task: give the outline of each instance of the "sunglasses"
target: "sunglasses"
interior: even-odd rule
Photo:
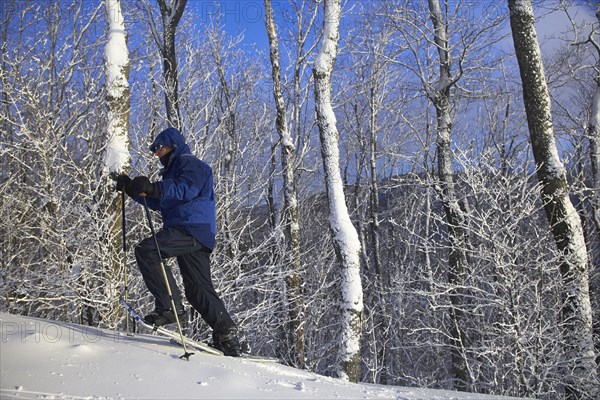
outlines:
[[[161,149],[165,146],[162,144],[155,144],[150,147],[150,151],[153,153],[155,153]]]

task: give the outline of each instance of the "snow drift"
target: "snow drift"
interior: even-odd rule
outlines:
[[[0,399],[241,399],[341,399],[454,400],[497,400],[509,398],[445,391],[363,384],[354,384],[273,363],[260,363],[227,357],[214,356],[197,352],[189,361],[179,360],[182,349],[171,344],[167,338],[144,334],[127,337],[123,333],[66,323],[0,313]]]

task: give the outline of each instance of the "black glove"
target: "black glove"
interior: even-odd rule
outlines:
[[[131,178],[129,176],[125,174],[121,174],[119,175],[115,173],[111,173],[110,178],[113,179],[116,183],[115,190],[118,191],[124,191],[125,187],[131,182]]]
[[[140,195],[145,194],[146,196],[159,198],[160,194],[160,191],[158,182],[152,183],[147,177],[143,176],[138,176],[129,182],[125,184],[124,188],[126,193],[131,197],[139,196]]]

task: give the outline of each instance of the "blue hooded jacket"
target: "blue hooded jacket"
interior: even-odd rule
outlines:
[[[159,182],[160,190],[160,198],[147,198],[148,205],[152,210],[161,211],[164,228],[174,227],[182,229],[192,235],[196,240],[212,250],[215,244],[216,226],[216,205],[215,201],[213,176],[211,167],[206,163],[193,156],[181,133],[176,128],[168,128],[160,133],[151,145],[166,145],[174,149],[167,164],[161,172],[162,178]],[[137,202],[143,202],[142,198],[137,198]]]

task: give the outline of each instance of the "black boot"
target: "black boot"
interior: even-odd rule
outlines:
[[[225,332],[213,333],[213,347],[223,352],[225,356],[239,357],[242,355],[242,351],[240,343],[237,334],[237,330],[233,329]]]
[[[170,310],[162,311],[156,310],[149,314],[144,317],[144,321],[149,324],[159,327],[160,326],[171,324],[177,321],[173,312]],[[180,309],[177,314],[177,315],[181,324],[184,318],[186,313],[185,309]]]

